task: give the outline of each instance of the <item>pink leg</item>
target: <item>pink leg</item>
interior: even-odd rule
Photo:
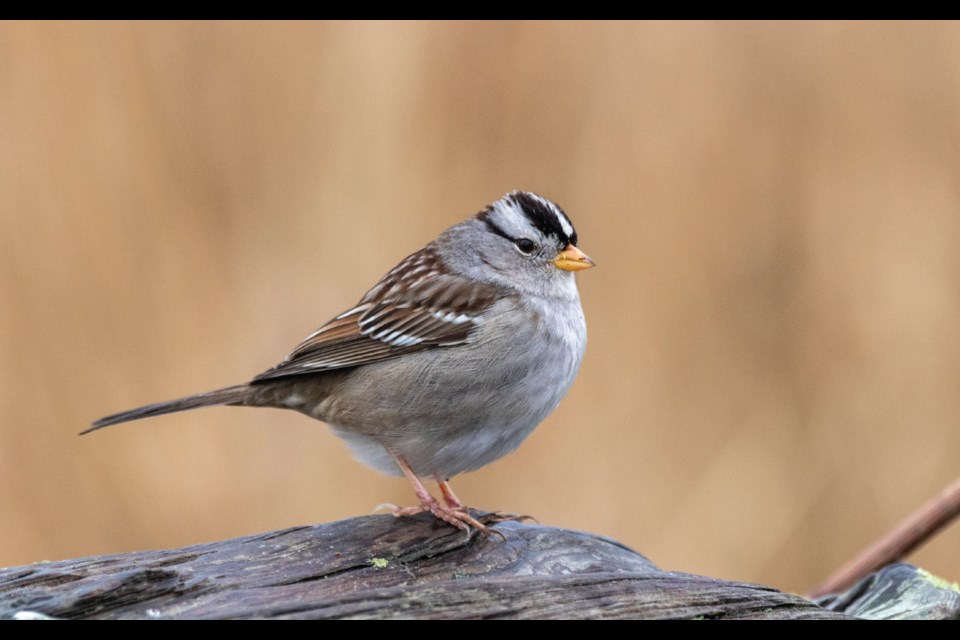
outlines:
[[[454,493],[448,481],[438,475],[434,475],[435,479],[442,493],[444,501],[448,507],[455,509],[465,509],[465,505]]]
[[[378,508],[387,508],[397,517],[412,515],[428,511],[438,518],[461,530],[469,532],[471,527],[486,535],[491,532],[488,528],[469,514],[466,508],[456,498],[445,481],[441,482],[441,488],[447,506],[442,505],[427,491],[422,482],[406,462],[403,457],[391,451],[392,455],[403,473],[413,487],[420,501],[419,507],[398,507],[394,505],[382,505]],[[451,503],[451,498],[455,503]]]
[[[458,510],[466,510],[466,507],[453,491],[448,481],[443,479],[442,476],[436,475],[434,477],[442,493],[444,501],[448,507]],[[526,520],[537,521],[532,516],[524,515],[506,515],[497,513],[486,516],[490,521],[496,522],[513,521],[522,522]]]

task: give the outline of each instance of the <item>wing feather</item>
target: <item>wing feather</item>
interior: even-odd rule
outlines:
[[[351,309],[337,316],[308,337],[280,364],[254,378],[253,383],[289,376],[302,375],[352,367],[390,359],[412,352],[466,343],[482,320],[484,312],[506,292],[496,286],[472,281],[448,272],[430,246],[407,258],[392,270]]]

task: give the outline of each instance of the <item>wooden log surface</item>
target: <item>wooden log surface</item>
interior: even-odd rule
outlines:
[[[381,514],[169,550],[138,552],[42,563],[0,570],[0,618],[47,616],[72,619],[283,618],[629,618],[708,619],[765,618],[842,618],[846,615],[824,609],[803,598],[766,587],[661,570],[644,557],[617,542],[591,534],[508,520],[494,525],[505,537],[464,534],[428,515],[400,518]]]

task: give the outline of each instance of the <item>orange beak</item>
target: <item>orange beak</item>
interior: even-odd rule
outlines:
[[[571,244],[569,244],[558,254],[554,261],[555,266],[560,269],[574,272],[594,267],[596,264],[590,257]]]

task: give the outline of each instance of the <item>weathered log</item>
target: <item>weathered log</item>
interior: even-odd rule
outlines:
[[[698,618],[843,618],[845,614],[828,610],[805,599],[766,587],[660,570],[647,559],[615,541],[590,534],[532,524],[507,521],[494,525],[505,537],[466,535],[428,515],[398,519],[388,515],[363,517],[170,550],[139,552],[43,563],[0,570],[0,617],[41,617],[101,619],[142,618]]]
[[[906,563],[894,563],[871,574],[843,593],[816,598],[815,602],[831,610],[842,611],[850,615],[871,619],[896,619],[929,620],[960,619],[960,586],[937,577],[924,570]]]

